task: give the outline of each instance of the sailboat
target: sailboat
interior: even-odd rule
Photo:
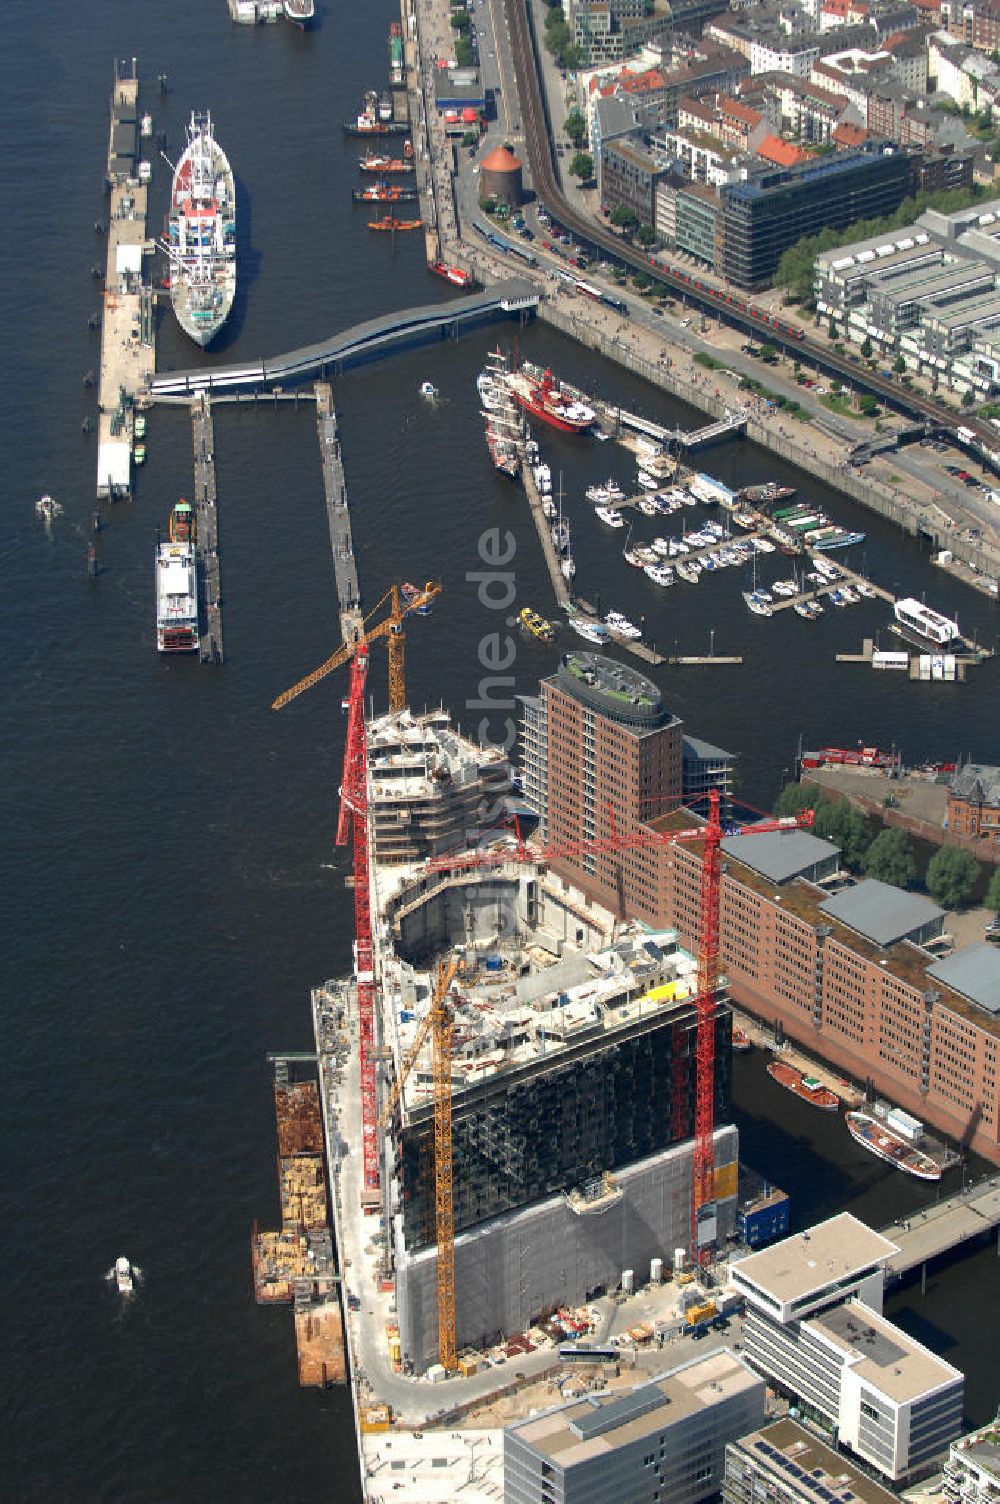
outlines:
[[[773,614],[772,609],[766,594],[757,590],[756,575],[756,564],[757,556],[756,551],[753,556],[752,592],[742,592],[744,601],[751,613],[768,617]]]

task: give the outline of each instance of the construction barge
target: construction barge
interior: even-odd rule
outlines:
[[[274,1094],[278,1144],[277,1160],[281,1229],[261,1230],[255,1219],[250,1243],[255,1297],[260,1305],[293,1304],[300,1385],[321,1387],[346,1381],[343,1321],[329,1212],[324,1159],[324,1138],[318,1090],[314,1074],[305,1079],[293,1079],[300,1061],[276,1056]]]

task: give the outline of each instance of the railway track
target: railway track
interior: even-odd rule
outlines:
[[[556,218],[581,242],[629,268],[649,273],[699,310],[723,320],[740,331],[771,344],[866,393],[871,394],[900,413],[955,431],[956,415],[918,393],[902,393],[896,384],[859,367],[793,326],[736,297],[716,291],[682,269],[667,266],[639,252],[593,220],[576,211],[562,193],[553,168],[551,134],[543,102],[527,0],[504,0],[527,152],[535,190]],[[960,419],[990,451],[996,444],[996,437],[979,419]]]

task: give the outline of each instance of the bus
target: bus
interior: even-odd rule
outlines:
[[[621,1355],[616,1347],[592,1346],[569,1343],[560,1345],[559,1352],[560,1362],[601,1363],[617,1362]]]
[[[622,315],[628,316],[629,311],[627,306],[623,300],[614,297],[605,293],[599,294],[601,303]]]

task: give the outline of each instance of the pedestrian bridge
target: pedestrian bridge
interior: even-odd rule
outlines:
[[[260,389],[334,371],[340,371],[398,349],[456,336],[464,329],[505,317],[530,315],[538,305],[538,293],[532,284],[518,278],[500,282],[479,294],[411,308],[357,324],[321,342],[280,355],[231,365],[209,365],[196,369],[158,373],[152,378],[150,393],[153,398],[185,397],[200,393],[239,389]]]
[[[899,1247],[899,1253],[890,1258],[887,1265],[889,1274],[902,1275],[926,1264],[930,1259],[947,1253],[969,1240],[992,1233],[1000,1224],[1000,1174],[994,1174],[975,1184],[962,1188],[946,1199],[936,1202],[900,1221],[881,1229],[882,1233]]]

